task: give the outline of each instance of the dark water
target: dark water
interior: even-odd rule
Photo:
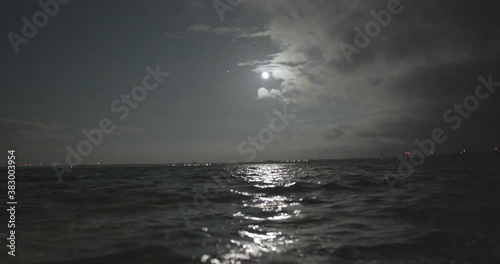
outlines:
[[[429,159],[405,182],[392,189],[388,187],[385,177],[397,173],[397,160],[353,160],[303,163],[237,165],[224,171],[218,166],[194,167],[96,167],[78,168],[60,184],[50,169],[18,170],[17,245],[15,261],[5,253],[0,255],[0,263],[470,263],[500,263],[500,156],[468,156],[464,157],[440,157]],[[1,223],[6,223],[4,214]]]

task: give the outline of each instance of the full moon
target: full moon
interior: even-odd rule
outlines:
[[[263,72],[262,74],[262,78],[264,79],[268,79],[270,76],[271,75],[267,72]]]

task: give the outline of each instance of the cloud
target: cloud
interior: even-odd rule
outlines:
[[[20,128],[28,130],[49,131],[60,131],[65,129],[66,127],[63,125],[59,123],[45,123],[36,121],[16,120],[12,119],[0,118],[0,126],[8,128]]]
[[[264,31],[260,31],[258,32],[244,32],[235,37],[238,38],[242,38],[246,39],[257,38],[269,37],[272,35],[268,32]]]
[[[353,64],[347,63],[339,46],[342,42],[353,44],[355,34],[354,27],[362,28],[375,18],[369,12],[387,9],[387,0],[374,1],[321,0],[315,1],[287,0],[268,1],[257,0],[248,2],[246,7],[261,11],[267,18],[266,25],[263,31],[243,34],[239,38],[268,37],[280,51],[269,55],[268,59],[239,62],[240,67],[251,67],[254,72],[272,71],[275,78],[281,80],[279,90],[283,99],[305,108],[316,108],[328,113],[309,133],[323,134],[323,139],[335,145],[337,140],[357,149],[367,141],[398,145],[412,142],[415,138],[427,136],[434,127],[446,125],[442,119],[443,110],[471,94],[477,83],[477,76],[491,73],[499,79],[500,50],[496,48],[500,43],[500,35],[494,30],[498,25],[495,13],[498,3],[488,2],[477,5],[467,1],[400,1],[404,9],[400,14],[392,16],[391,23],[381,31],[361,53],[353,55]],[[259,90],[259,98],[271,97],[271,91]],[[482,106],[487,108],[499,101],[498,97]],[[484,123],[492,129],[498,131],[498,124]],[[480,125],[479,117],[469,124]],[[500,110],[497,103],[496,110],[488,110],[489,113]],[[329,122],[330,129],[324,129]],[[307,120],[309,116],[302,116]]]
[[[13,146],[47,145],[59,144],[70,141],[77,138],[69,132],[67,127],[59,123],[48,123],[36,121],[19,120],[13,119],[0,118],[0,144],[6,146],[8,145]]]
[[[201,33],[205,34],[226,35],[238,35],[242,33],[243,31],[241,28],[237,27],[214,27],[207,25],[201,24],[197,24],[199,25],[194,25],[190,26],[185,30],[181,32],[172,33],[166,32],[165,35],[170,38],[177,39],[184,38],[190,35],[191,34]]]
[[[259,89],[258,88],[257,99],[272,98],[281,101],[283,97],[280,91],[276,89],[273,89],[269,90],[263,87]]]
[[[404,8],[402,15],[392,17],[392,23],[377,37],[373,39],[369,49],[356,58],[354,66],[348,66],[338,45],[342,42],[352,42],[355,34],[353,28],[357,26],[361,27],[374,18],[370,14],[371,9],[377,11],[384,9],[388,1],[306,1],[252,1],[250,5],[269,15],[270,20],[266,30],[252,34],[259,36],[268,36],[283,51],[273,55],[272,59],[266,63],[257,65],[256,72],[272,66],[275,70],[290,73],[280,75],[284,79],[283,90],[307,90],[319,96],[326,94],[340,95],[346,97],[371,96],[370,90],[377,81],[380,85],[389,84],[393,79],[402,78],[423,67],[443,65],[475,60],[493,55],[498,57],[499,52],[493,49],[486,52],[468,40],[476,32],[483,32],[484,23],[449,23],[449,18],[459,13],[465,16],[467,12],[456,3],[447,1],[451,5],[441,4],[425,4],[402,1]],[[420,22],[423,16],[428,16],[432,22]],[[499,41],[499,35],[493,35],[492,41]],[[253,62],[244,62],[240,65],[248,65]],[[489,42],[483,44],[492,47]],[[472,20],[469,15],[465,20]],[[378,94],[385,91],[376,90]],[[294,99],[300,102],[300,97]],[[479,8],[470,6],[475,10]],[[470,42],[472,46],[465,45]]]

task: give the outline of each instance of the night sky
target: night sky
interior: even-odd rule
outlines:
[[[58,8],[33,37],[13,48],[9,34],[23,38],[23,16],[33,22],[33,15],[44,9],[35,1],[11,1],[3,2],[1,27],[3,36],[0,46],[2,62],[0,109],[0,145],[2,149],[16,148],[18,162],[37,164],[65,163],[68,146],[73,149],[86,138],[82,131],[96,129],[103,118],[110,118],[114,132],[103,134],[102,142],[83,158],[83,165],[98,161],[102,164],[249,161],[288,159],[389,157],[416,149],[415,140],[429,138],[435,128],[442,128],[449,138],[435,149],[440,153],[457,153],[464,148],[469,152],[490,152],[500,145],[499,133],[500,93],[493,90],[500,85],[500,21],[498,1],[408,1],[318,0],[314,1],[284,0],[221,1],[215,6],[212,0],[141,1],[59,1]],[[149,67],[170,74],[123,118],[124,112],[113,112],[111,104],[143,83]],[[257,137],[276,116],[276,111],[294,116],[289,122],[277,121],[283,126],[252,158],[248,137]],[[373,13],[387,12],[397,10],[385,27],[381,26],[364,48],[356,47],[357,29],[365,33],[365,26],[375,19]],[[478,85],[483,85],[480,95],[490,95],[470,111],[460,114],[454,107],[470,96],[475,96]],[[355,52],[346,57],[345,47],[355,48]],[[481,77],[492,84],[489,90],[481,81]],[[267,80],[262,77],[263,71],[271,74]]]

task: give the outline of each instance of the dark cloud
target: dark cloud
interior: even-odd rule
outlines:
[[[195,25],[189,26],[186,30],[181,32],[173,33],[166,32],[165,35],[172,38],[177,39],[189,36],[191,34],[198,33],[202,33],[220,35],[229,35],[240,34],[242,33],[242,29],[238,27],[213,27],[208,25],[204,25],[202,24],[200,25]]]
[[[486,76],[491,73],[500,81],[499,62],[500,33],[496,28],[500,24],[495,12],[500,4],[493,1],[472,2],[468,1],[400,1],[404,9],[400,14],[392,16],[391,23],[381,31],[359,55],[353,54],[353,64],[348,64],[338,47],[343,42],[354,44],[355,26],[362,28],[373,19],[369,11],[378,12],[386,8],[388,1],[266,1],[253,1],[251,6],[269,14],[269,23],[264,32],[255,36],[269,36],[282,50],[269,62],[256,65],[256,69],[265,69],[272,65],[290,73],[278,76],[284,80],[281,86],[284,95],[297,104],[335,110],[331,127],[323,134],[326,141],[341,142],[344,147],[356,148],[360,145],[367,146],[365,140],[376,141],[385,140],[380,144],[409,145],[416,139],[428,136],[434,128],[450,126],[443,121],[443,112],[455,103],[462,103],[465,97],[473,95],[480,75]],[[482,103],[482,110],[475,113],[462,128],[477,127],[487,130],[499,131],[496,123],[480,121],[486,116],[500,112],[498,103],[500,99],[496,96]],[[473,145],[484,138],[470,136],[463,145]],[[487,150],[496,140],[492,134],[484,145],[482,149]],[[333,97],[338,102],[344,102],[342,109],[335,109]],[[454,138],[464,137],[462,132],[457,132]],[[288,63],[296,63],[292,68],[285,67]],[[317,125],[318,131],[325,128],[321,125]],[[303,93],[289,93],[298,89]],[[326,101],[319,98],[331,98]]]
[[[47,141],[61,141],[73,138],[67,133],[67,129],[64,125],[57,123],[47,123],[36,121],[16,120],[12,119],[0,118],[0,129],[2,136],[0,137],[5,144],[11,144],[14,146],[19,143],[26,144],[47,144]]]

